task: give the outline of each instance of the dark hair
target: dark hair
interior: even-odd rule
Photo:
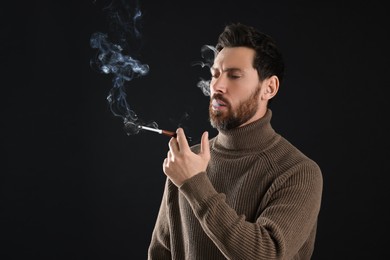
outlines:
[[[253,67],[257,70],[260,80],[263,80],[272,76],[275,75],[279,78],[280,83],[282,82],[284,74],[284,63],[283,58],[274,40],[268,35],[259,31],[252,27],[239,23],[233,23],[224,27],[224,31],[219,35],[218,42],[216,46],[217,52],[221,51],[225,47],[247,47],[255,50],[256,54],[253,63]]]

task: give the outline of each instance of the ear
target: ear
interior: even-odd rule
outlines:
[[[279,88],[279,81],[278,77],[274,75],[269,78],[265,80],[264,79],[263,86],[264,90],[262,94],[262,98],[265,100],[269,100],[274,97],[277,93]]]

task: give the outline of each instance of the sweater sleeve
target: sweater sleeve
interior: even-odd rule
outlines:
[[[319,211],[322,191],[322,176],[319,168],[312,165],[298,169],[292,169],[275,180],[266,194],[267,198],[262,198],[266,205],[261,205],[259,215],[254,223],[246,221],[245,216],[237,214],[235,210],[228,205],[225,200],[225,195],[216,191],[205,173],[198,174],[183,184],[180,189],[186,198],[205,232],[224,255],[229,259],[291,259],[296,254],[311,233],[316,222]]]
[[[165,186],[161,203],[157,218],[154,229],[152,233],[151,241],[148,250],[148,260],[159,259],[163,260],[164,259],[170,260],[171,258],[170,244],[169,227],[169,223],[167,217],[167,205],[168,183],[167,179]]]

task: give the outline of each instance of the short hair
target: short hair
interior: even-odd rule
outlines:
[[[280,83],[282,82],[284,74],[284,63],[282,55],[276,44],[275,40],[268,35],[257,30],[253,27],[245,25],[241,23],[233,23],[224,27],[224,31],[219,36],[216,47],[217,53],[226,47],[247,47],[255,50],[256,54],[253,63],[253,67],[257,70],[260,80],[263,80],[275,75],[279,78]]]

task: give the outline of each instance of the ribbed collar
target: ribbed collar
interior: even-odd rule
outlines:
[[[218,134],[215,138],[214,144],[214,148],[219,149],[226,150],[236,150],[240,151],[245,150],[251,150],[256,149],[257,151],[265,149],[269,145],[271,140],[276,134],[270,123],[272,116],[272,112],[269,108],[265,115],[260,119],[242,127],[237,128],[229,130],[220,130]]]

